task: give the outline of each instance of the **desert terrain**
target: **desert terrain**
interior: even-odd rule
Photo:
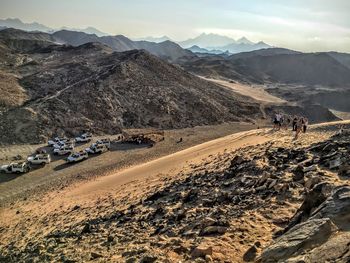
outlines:
[[[0,165],[25,161],[39,148],[48,152],[52,160],[45,165],[33,165],[30,171],[17,174],[0,173],[0,262],[228,262],[286,262],[291,263],[350,262],[350,119],[350,54],[330,52],[307,53],[274,47],[261,41],[254,43],[245,38],[223,44],[224,52],[197,47],[196,42],[233,40],[211,34],[176,43],[166,38],[160,42],[130,39],[122,35],[99,35],[67,29],[52,31],[30,30],[0,27],[0,109]],[[76,163],[66,163],[73,154],[56,156],[47,141],[60,136],[62,144],[70,143],[62,137],[74,139],[74,151],[88,158]],[[296,138],[291,126],[271,127],[277,112],[287,119],[296,116],[303,121],[308,120],[307,131]],[[99,154],[85,150],[90,144],[106,138],[111,147]],[[145,135],[149,129],[163,136],[159,141]],[[92,142],[79,143],[79,138],[91,133]],[[127,130],[139,130],[138,136],[124,135]]]
[[[199,144],[144,163],[133,164],[104,176],[96,176],[67,185],[56,181],[56,188],[42,194],[38,192],[8,203],[1,210],[1,231],[2,237],[0,249],[3,261],[30,260],[40,261],[149,262],[200,262],[204,261],[225,262],[261,261],[266,262],[282,262],[288,258],[311,258],[310,262],[318,262],[323,256],[321,246],[339,245],[339,249],[327,254],[330,260],[336,259],[343,263],[350,255],[340,245],[349,237],[347,215],[349,200],[347,194],[337,206],[343,205],[344,211],[334,210],[327,211],[334,214],[324,219],[314,209],[338,188],[347,193],[349,150],[348,132],[336,136],[340,124],[349,129],[350,121],[344,121],[311,126],[309,131],[298,140],[294,140],[290,130],[273,131],[269,128],[239,132]],[[299,224],[309,228],[310,236],[305,232],[300,236],[292,231]],[[340,161],[336,166],[330,166],[328,159],[335,159],[334,148]],[[301,210],[305,213],[302,218],[294,219]],[[320,219],[309,219],[312,213],[316,214]],[[292,239],[308,246],[294,245]],[[313,191],[322,191],[322,195],[313,196]],[[319,190],[314,189],[314,185],[319,185]],[[320,237],[312,236],[311,231]]]

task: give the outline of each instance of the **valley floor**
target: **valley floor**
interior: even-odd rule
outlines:
[[[154,160],[115,171],[106,176],[93,178],[88,182],[78,182],[67,187],[63,184],[48,192],[45,196],[39,195],[9,203],[1,209],[0,230],[2,238],[0,242],[0,261],[12,259],[16,262],[32,259],[42,261],[84,262],[88,261],[107,262],[189,262],[195,261],[236,262],[249,261],[249,250],[253,246],[257,255],[271,242],[273,233],[285,226],[290,218],[297,210],[303,199],[304,187],[294,180],[290,172],[284,173],[284,165],[294,165],[281,163],[287,153],[297,154],[296,160],[285,160],[292,163],[309,155],[303,148],[328,140],[337,130],[340,122],[326,124],[314,125],[307,134],[295,142],[290,131],[282,131],[274,132],[269,129],[264,129],[241,132],[203,143]],[[337,186],[346,182],[335,173],[322,169],[323,179]],[[260,183],[253,178],[261,174],[273,187],[282,187],[278,192],[268,191],[265,185],[256,186]],[[232,168],[236,177],[231,177]],[[282,190],[285,186],[289,187],[288,191]],[[249,192],[248,186],[256,192]]]

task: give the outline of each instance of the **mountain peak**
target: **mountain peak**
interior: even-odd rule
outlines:
[[[248,39],[247,38],[243,36],[244,37],[242,37],[236,41],[238,42],[236,43],[243,44],[253,44],[253,42]]]

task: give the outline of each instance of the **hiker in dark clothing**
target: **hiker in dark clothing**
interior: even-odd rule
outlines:
[[[292,124],[292,131],[296,131],[298,120],[297,116],[294,116]]]
[[[306,133],[307,128],[308,124],[308,119],[304,117],[302,118],[302,122],[303,128],[302,126],[303,133]]]

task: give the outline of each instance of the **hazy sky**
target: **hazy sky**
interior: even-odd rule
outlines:
[[[221,34],[237,38],[245,36],[254,41],[262,40],[272,45],[305,51],[325,51],[332,50],[350,52],[350,0],[236,0],[124,0],[61,0],[57,1],[43,0],[0,0],[0,18],[16,17],[25,22],[38,22],[54,28],[65,26],[72,27],[80,27],[93,26],[105,32],[112,34],[123,34],[132,38],[144,36],[159,36],[166,35],[175,40],[183,40],[197,35],[204,32]]]

